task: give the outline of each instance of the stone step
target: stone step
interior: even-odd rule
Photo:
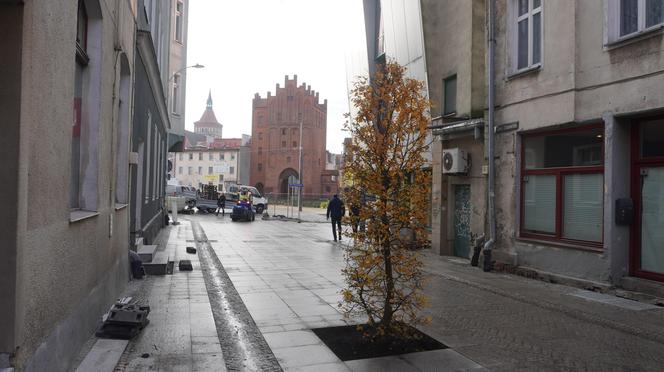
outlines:
[[[143,245],[137,249],[137,253],[138,253],[140,257],[142,262],[147,263],[151,262],[154,256],[158,246],[156,245]]]
[[[151,275],[164,275],[168,274],[169,268],[169,256],[167,252],[161,251],[157,251],[155,255],[152,258],[151,262],[144,262],[143,264],[146,274]]]
[[[657,302],[662,302],[662,299],[664,299],[664,282],[659,282],[653,281],[646,279],[634,277],[623,277],[621,280],[621,287],[626,290],[640,293],[650,297],[651,300],[655,300]]]
[[[128,340],[102,339],[99,339],[89,352],[76,370],[76,372],[98,371],[101,372],[112,372],[116,367],[128,343]]]

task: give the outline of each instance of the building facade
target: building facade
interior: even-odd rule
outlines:
[[[133,113],[133,123],[131,135],[130,174],[131,244],[136,245],[141,238],[145,244],[151,244],[163,226],[168,211],[164,208],[166,177],[168,169],[167,156],[171,142],[168,138],[175,139],[172,147],[178,148],[180,128],[176,128],[171,124],[168,94],[169,90],[172,39],[177,37],[171,28],[176,13],[171,7],[172,3],[149,0],[138,0],[135,66],[136,70]]]
[[[179,153],[170,153],[169,157],[172,167],[170,174],[175,179],[175,183],[200,189],[205,185],[214,185],[220,190],[226,190],[231,184],[249,184],[249,174],[251,137],[245,134],[240,138],[221,138],[222,126],[217,120],[214,112],[211,92],[206,103],[206,107],[200,119],[194,123],[195,132],[185,131],[184,151]]]
[[[300,150],[302,145],[302,173],[303,195],[325,195],[321,180],[326,161],[326,136],[327,100],[320,104],[319,94],[304,83],[298,86],[296,74],[292,80],[286,76],[283,89],[277,84],[274,96],[269,91],[266,98],[261,98],[257,92],[253,101],[250,183],[263,193],[270,194],[288,194],[289,182],[301,179],[298,173]],[[300,135],[300,123],[304,131]]]
[[[225,190],[230,184],[241,184],[240,153],[241,143],[238,139],[223,140],[228,144],[216,148],[212,147],[203,149],[187,149],[183,152],[172,154],[173,168],[173,173],[176,180],[183,186],[192,186],[198,189],[202,189],[203,185],[212,185],[217,186],[219,190]]]
[[[481,241],[491,224],[487,208],[487,170],[491,161],[495,164],[495,192],[497,235],[492,257],[495,261],[565,278],[632,287],[639,283],[664,281],[664,249],[661,244],[662,200],[664,193],[664,95],[660,94],[663,80],[664,9],[658,1],[598,1],[592,2],[521,0],[496,0],[496,57],[491,61],[487,58],[489,1],[420,1],[428,91],[434,106],[432,110],[433,155],[432,246],[441,254],[469,257],[469,247]],[[370,67],[375,54],[380,56],[382,42],[389,58],[390,39],[388,23],[375,15],[391,11],[391,19],[408,5],[396,6],[391,1],[364,1],[364,31]],[[491,85],[487,78],[490,62],[495,65],[495,132],[487,132],[487,99]],[[466,168],[446,170],[446,157],[460,161]],[[495,156],[489,160],[486,144],[492,134],[495,138]],[[408,61],[396,53],[395,59],[402,64]]]
[[[664,221],[664,103],[664,40],[661,27],[664,23],[664,9],[660,2],[640,1],[499,1],[497,6],[496,103],[496,201],[498,221],[497,259],[539,270],[591,281],[627,285],[640,278],[664,281],[664,249],[661,226]]]
[[[13,1],[0,3],[0,30],[2,34],[0,60],[0,114],[3,119],[3,134],[0,141],[4,162],[5,181],[0,184],[0,198],[7,209],[0,215],[0,250],[3,258],[0,263],[0,369],[11,367],[21,371],[68,371],[80,348],[93,332],[99,318],[123,291],[129,277],[127,257],[130,225],[128,171],[133,89],[137,9],[130,2],[117,0],[54,1]]]
[[[171,127],[168,137],[168,144],[169,152],[174,151],[183,147],[185,124],[185,103],[186,99],[187,65],[188,13],[189,15],[189,0],[170,0],[170,7],[172,15],[170,19],[170,28],[172,36],[169,38],[170,42],[170,50],[168,83],[166,86],[168,90],[167,94],[169,111],[169,116]]]
[[[432,225],[431,248],[440,254],[470,258],[472,244],[483,235],[486,223],[486,178],[483,172],[486,166],[484,147],[484,114],[486,105],[485,50],[486,41],[485,34],[486,9],[484,0],[463,1],[465,2],[421,0],[429,97],[433,104],[431,111],[433,140],[432,149]],[[450,167],[450,155],[463,154],[462,158],[453,160],[465,162],[466,166],[458,171]],[[445,168],[445,156],[448,152],[448,164]]]

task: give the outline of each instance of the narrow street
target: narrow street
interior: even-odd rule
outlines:
[[[120,370],[171,370],[179,365],[184,370],[220,370],[222,360],[228,370],[344,371],[418,371],[478,370],[507,371],[521,370],[658,371],[664,363],[664,308],[613,297],[608,300],[600,294],[500,273],[484,273],[460,259],[437,257],[425,252],[426,270],[430,275],[427,289],[430,305],[426,311],[434,320],[420,329],[446,345],[449,349],[367,360],[341,362],[310,329],[357,323],[359,319],[347,319],[336,309],[343,282],[340,271],[344,264],[341,244],[332,242],[328,223],[260,220],[250,223],[233,223],[228,216],[192,215],[180,217],[181,225],[172,227],[168,246],[176,249],[177,258],[184,258],[184,246],[196,244],[200,265],[195,259],[193,272],[179,272],[176,268],[172,276],[149,277],[143,285],[170,290],[159,290],[158,304],[151,302],[153,323],[127,348]],[[200,309],[201,302],[209,310],[202,315],[189,310],[190,327],[180,328],[182,320],[174,320],[166,298],[173,298],[174,309]],[[159,344],[185,344],[182,350],[160,351]],[[160,324],[159,312],[165,309],[171,322]],[[165,332],[158,327],[176,327],[181,333]],[[310,214],[308,219],[322,221],[324,217]],[[178,283],[185,283],[189,289],[183,292]],[[204,351],[222,353],[206,357]],[[140,357],[146,352],[152,353],[147,360]],[[212,317],[218,339],[213,336]]]

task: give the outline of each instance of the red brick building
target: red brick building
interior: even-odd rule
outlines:
[[[289,175],[298,178],[299,146],[300,135],[299,130],[300,120],[303,124],[303,163],[302,167],[304,190],[304,195],[330,195],[338,190],[326,190],[323,179],[330,176],[325,174],[326,154],[326,134],[327,100],[319,103],[319,94],[304,83],[298,86],[296,74],[292,80],[286,76],[284,87],[277,84],[275,94],[267,93],[267,97],[263,98],[257,93],[253,100],[251,163],[250,182],[260,190],[266,193],[287,193]]]

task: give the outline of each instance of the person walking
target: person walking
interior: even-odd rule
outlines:
[[[225,204],[226,198],[224,193],[222,192],[220,192],[218,197],[217,202],[218,207],[216,211],[216,216],[220,215],[219,214],[219,210],[220,212],[221,210],[222,216],[225,216],[225,212],[224,207],[225,209]]]
[[[333,198],[329,201],[327,209],[327,215],[326,220],[332,218],[332,228],[334,240],[336,243],[337,239],[337,229],[338,231],[338,239],[340,242],[342,238],[341,219],[345,213],[345,208],[342,200],[338,198],[338,194],[334,194]]]

